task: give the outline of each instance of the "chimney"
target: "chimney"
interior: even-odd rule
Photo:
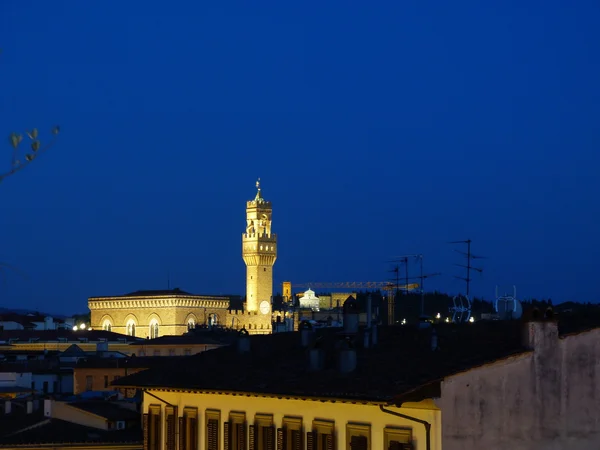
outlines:
[[[531,350],[541,351],[552,348],[557,345],[558,337],[558,324],[550,310],[545,313],[546,319],[539,318],[540,313],[532,315],[534,319],[528,321],[523,324],[522,341],[523,346]]]
[[[348,334],[353,334],[357,333],[358,329],[359,321],[359,317],[358,302],[351,296],[344,302],[343,309],[344,332]]]
[[[432,329],[431,338],[431,350],[433,351],[437,350],[438,346],[438,338],[437,333],[435,329]]]
[[[370,293],[369,292],[367,299],[367,328],[370,329],[372,325],[372,297]]]
[[[26,413],[28,414],[32,414],[33,410],[33,404],[32,400],[27,400],[26,405]]]
[[[378,339],[378,331],[377,324],[373,324],[373,325],[371,328],[371,345],[373,346],[377,345]]]
[[[5,414],[7,415],[11,413],[12,409],[12,404],[10,400],[6,400],[5,403]]]
[[[309,350],[308,354],[309,358],[309,371],[313,372],[322,370],[324,368],[325,358],[325,352],[318,343],[313,348]]]
[[[249,335],[248,331],[244,328],[242,328],[238,334],[237,345],[237,349],[239,353],[249,353],[250,351],[250,342]]]
[[[309,347],[312,342],[313,338],[314,331],[312,325],[307,321],[303,321],[300,325],[301,344],[303,348]]]
[[[338,354],[338,367],[340,372],[345,374],[353,372],[355,370],[357,363],[357,355],[355,350],[347,340],[341,347]]]
[[[368,348],[371,346],[370,339],[371,337],[371,333],[370,335],[371,330],[367,328],[364,332],[363,337],[363,346],[364,348]]]

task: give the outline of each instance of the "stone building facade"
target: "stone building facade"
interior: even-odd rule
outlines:
[[[190,294],[179,289],[150,291],[137,291],[126,295],[105,297],[92,297],[88,299],[88,306],[91,312],[91,325],[93,329],[102,329],[137,337],[154,338],[166,335],[180,335],[196,325],[219,326],[236,329],[244,328],[251,334],[271,334],[274,317],[272,308],[273,268],[277,255],[277,236],[271,232],[272,212],[271,202],[266,201],[261,194],[260,182],[256,182],[257,192],[255,198],[246,203],[246,231],[242,236],[242,255],[247,268],[247,293],[244,311],[231,310],[231,298],[224,296],[211,296]]]
[[[146,338],[155,338],[166,335],[181,335],[197,325],[202,326],[222,326],[227,328],[240,329],[244,328],[252,334],[269,334],[272,329],[272,315],[254,312],[230,310],[230,298],[221,296],[194,295],[178,289],[167,291],[139,291],[121,296],[101,297],[88,298],[88,306],[91,312],[91,325],[93,329],[102,329],[131,336]]]

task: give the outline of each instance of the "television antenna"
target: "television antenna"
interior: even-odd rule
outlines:
[[[471,317],[472,304],[470,298],[470,284],[472,280],[471,275],[471,271],[482,273],[484,268],[472,266],[472,260],[477,259],[485,259],[485,257],[472,254],[471,249],[472,239],[468,239],[466,240],[449,242],[452,244],[466,244],[467,248],[466,252],[455,249],[456,252],[462,254],[466,259],[466,264],[455,264],[455,265],[466,269],[466,277],[456,276],[454,277],[458,279],[464,280],[466,284],[466,295],[459,294],[453,298],[453,304],[449,309],[452,314],[452,320],[455,322],[467,322]]]
[[[424,254],[415,254],[411,255],[407,255],[400,257],[396,258],[413,258],[419,261],[420,269],[420,276],[410,277],[410,279],[419,279],[420,281],[421,307],[421,316],[425,315],[424,314],[424,298],[425,294],[424,285],[424,279],[436,276],[441,275],[441,273],[424,274],[423,266]],[[406,278],[408,281],[408,273]],[[407,268],[407,273],[408,271],[408,267]],[[408,266],[407,262],[406,265]]]

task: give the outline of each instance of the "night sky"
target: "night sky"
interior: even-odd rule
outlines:
[[[24,170],[0,184],[0,261],[16,268],[2,270],[0,305],[68,314],[87,310],[87,297],[166,288],[170,272],[171,286],[202,294],[245,294],[245,267],[241,257],[241,235],[245,229],[245,202],[255,197],[255,180],[261,177],[264,196],[274,204],[273,229],[280,239],[273,291],[281,292],[281,281],[384,281],[391,277],[389,260],[398,255],[424,253],[425,272],[442,272],[425,286],[457,294],[465,284],[452,276],[465,274],[453,264],[465,262],[447,241],[473,239],[473,252],[489,258],[475,262],[485,270],[474,276],[472,294],[493,299],[495,285],[516,285],[519,297],[599,302],[597,276],[599,250],[600,76],[600,3],[596,1],[418,1],[340,2],[106,1],[101,2],[2,0],[0,4],[0,133],[37,127],[45,133],[58,123],[62,130],[59,143]],[[10,145],[3,139],[4,164],[10,166]]]

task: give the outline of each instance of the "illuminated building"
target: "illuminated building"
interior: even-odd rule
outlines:
[[[251,334],[272,334],[272,306],[273,268],[277,255],[277,236],[271,232],[272,216],[272,205],[262,197],[260,183],[256,182],[257,192],[254,199],[246,202],[246,231],[242,236],[242,256],[247,268],[247,295],[244,311],[231,310],[231,298],[224,296],[195,295],[178,289],[145,291],[137,291],[126,295],[105,297],[92,297],[88,299],[88,306],[91,312],[91,326],[95,329],[102,329],[132,336],[152,339],[167,335],[181,335],[197,325],[204,326],[222,326],[235,329],[245,329]]]

